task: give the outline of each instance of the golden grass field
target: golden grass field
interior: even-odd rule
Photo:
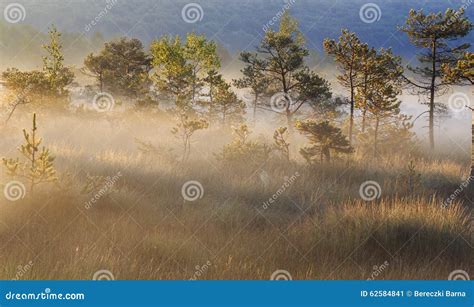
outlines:
[[[401,154],[392,154],[375,159],[356,154],[321,165],[309,167],[294,153],[291,164],[274,158],[261,164],[248,161],[232,168],[222,165],[214,155],[231,137],[217,129],[197,133],[189,162],[179,163],[179,142],[173,139],[165,119],[145,120],[141,117],[122,120],[52,118],[39,113],[39,133],[56,158],[55,164],[59,175],[58,184],[46,184],[38,187],[33,194],[27,190],[24,198],[14,202],[0,196],[0,279],[91,279],[98,270],[108,270],[118,279],[269,279],[276,270],[287,270],[294,279],[446,279],[451,272],[458,269],[467,271],[471,268],[474,239],[472,235],[471,204],[464,195],[448,208],[442,208],[443,200],[456,190],[469,172],[469,154],[463,154],[407,157]],[[24,125],[16,124],[0,132],[0,156],[16,157],[15,149],[21,142],[21,127],[29,127],[26,120]],[[381,198],[370,202],[362,200],[358,189],[366,181],[377,181],[381,187]],[[182,194],[182,185],[191,180],[199,181],[203,188],[202,198],[195,201],[185,201]],[[174,149],[169,155],[138,152],[135,138]],[[114,184],[94,203],[89,202],[101,189],[99,178],[114,178]],[[419,178],[413,186],[408,185],[407,168],[411,159]],[[89,181],[88,175],[98,179],[97,191],[85,193],[84,188]],[[272,204],[264,205],[286,182],[290,183]],[[12,179],[2,173],[0,183],[2,188]],[[271,138],[271,133],[261,132],[254,136]]]

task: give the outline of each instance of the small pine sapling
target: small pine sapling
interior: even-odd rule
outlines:
[[[203,119],[190,119],[188,115],[183,112],[177,117],[178,121],[177,126],[170,131],[179,139],[183,142],[183,155],[182,162],[186,161],[189,157],[191,150],[191,139],[195,132],[199,130],[207,129],[209,126],[209,122]]]
[[[55,158],[51,155],[49,150],[43,146],[40,150],[42,139],[37,137],[36,113],[33,116],[33,126],[31,132],[27,132],[25,128],[23,131],[23,135],[26,142],[18,148],[18,149],[26,161],[22,162],[19,158],[15,159],[9,158],[3,158],[3,163],[7,170],[8,175],[15,177],[25,178],[30,184],[30,189],[32,193],[36,185],[43,183],[56,182],[57,180],[56,171],[53,164]]]
[[[316,161],[318,156],[322,164],[326,160],[327,162],[331,162],[331,152],[348,154],[353,153],[354,150],[340,129],[332,125],[327,120],[319,123],[310,120],[302,122],[298,120],[296,127],[300,132],[308,137],[311,146],[302,148],[300,152],[310,165]]]
[[[288,128],[286,127],[281,127],[276,130],[275,130],[273,138],[275,147],[283,156],[289,163],[290,160],[290,148],[289,150],[290,145],[287,141],[289,137]]]

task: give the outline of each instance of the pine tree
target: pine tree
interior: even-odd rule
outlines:
[[[33,116],[33,124],[31,132],[27,132],[25,128],[23,131],[25,142],[18,150],[22,155],[26,162],[21,162],[19,158],[15,159],[10,159],[4,158],[3,163],[6,168],[8,173],[10,176],[24,178],[30,182],[30,190],[33,192],[36,185],[43,183],[53,182],[57,181],[56,171],[54,167],[54,157],[50,154],[49,150],[44,147],[40,148],[43,139],[37,137],[37,132],[36,113]]]
[[[224,81],[222,81],[212,88],[213,93],[212,94],[213,100],[211,104],[212,112],[217,115],[221,122],[224,127],[230,124],[234,124],[243,121],[245,113],[245,105],[242,100],[238,99],[237,95],[232,91],[231,86]]]
[[[256,117],[257,109],[259,105],[259,100],[267,91],[270,84],[270,81],[265,75],[262,71],[262,68],[258,67],[258,63],[248,64],[241,70],[243,77],[237,80],[232,81],[237,88],[242,89],[249,88],[253,96],[253,106],[252,104],[253,112],[253,119],[255,123]]]
[[[211,70],[216,70],[220,68],[220,60],[217,54],[217,47],[216,42],[208,41],[204,35],[198,35],[194,33],[188,33],[183,47],[184,57],[186,58],[186,62],[191,68],[191,95],[192,103],[195,103],[198,96],[199,95],[203,85],[203,78],[205,78]]]
[[[304,104],[316,104],[331,97],[331,95],[328,82],[309,69],[305,63],[305,58],[309,57],[309,52],[305,45],[304,38],[298,27],[298,22],[287,13],[286,11],[281,18],[278,31],[271,30],[267,31],[258,48],[256,53],[245,52],[241,53],[241,59],[246,65],[250,65],[265,75],[268,80],[272,80],[271,88],[277,93],[282,96],[283,101],[278,101],[277,111],[286,117],[288,127],[290,134],[293,127],[293,117],[301,108]]]
[[[290,143],[288,143],[288,128],[286,127],[279,127],[274,133],[273,137],[274,141],[275,148],[279,151],[288,162],[290,161]]]
[[[421,10],[411,10],[405,24],[400,29],[408,35],[412,43],[417,47],[424,50],[417,55],[421,66],[415,67],[408,67],[418,78],[414,80],[404,76],[405,81],[419,94],[427,94],[429,99],[428,105],[429,121],[429,140],[431,148],[434,149],[435,145],[434,124],[435,126],[435,114],[437,107],[436,99],[437,95],[442,94],[450,84],[447,82],[443,81],[443,65],[455,63],[462,57],[464,53],[471,45],[467,43],[454,45],[454,41],[467,35],[471,30],[473,26],[469,20],[465,15],[465,11],[462,7],[460,10],[447,9],[444,13],[434,13],[426,14]]]
[[[401,93],[401,86],[400,77],[403,72],[401,65],[401,58],[394,56],[391,50],[387,50],[381,49],[378,53],[374,50],[368,52],[362,64],[361,75],[360,79],[362,80],[356,90],[356,101],[363,101],[364,112],[368,111],[375,117],[374,140],[374,156],[378,155],[377,154],[378,136],[380,129],[381,120],[388,117],[399,115],[399,107],[401,103],[397,98]],[[365,126],[365,116],[363,119]]]
[[[173,37],[165,36],[160,39],[153,42],[151,46],[152,62],[155,71],[152,79],[156,85],[159,91],[169,96],[174,97],[175,103],[181,110],[192,107],[187,100],[192,94],[192,79],[193,71],[191,65],[187,61],[183,46],[179,36]]]
[[[53,25],[49,32],[49,36],[50,40],[49,44],[43,46],[48,55],[43,57],[43,70],[49,82],[50,86],[52,92],[59,97],[65,97],[68,93],[66,87],[72,83],[74,79],[74,75],[72,71],[64,65],[64,58],[62,50],[63,47],[60,40],[61,38],[61,33],[57,31],[56,27]]]
[[[181,112],[177,117],[177,123],[176,127],[172,128],[172,132],[176,137],[182,141],[183,147],[183,152],[182,163],[188,159],[191,152],[191,138],[197,131],[209,128],[209,123],[203,119],[193,119],[188,116],[185,112]]]
[[[338,41],[326,39],[323,44],[325,49],[328,54],[333,56],[337,64],[341,74],[337,76],[339,83],[350,91],[350,113],[349,136],[349,140],[352,144],[353,136],[354,123],[355,101],[356,87],[358,86],[357,77],[360,70],[362,70],[361,59],[361,52],[364,46],[355,33],[350,32],[346,29],[343,29]]]
[[[461,59],[452,65],[446,64],[443,65],[444,78],[446,82],[448,82],[459,85],[474,85],[474,53],[470,52],[466,52]],[[472,133],[472,143],[471,166],[471,172],[470,176],[474,178],[474,109],[470,106],[466,106],[471,110],[472,114],[472,125],[471,129]]]
[[[342,133],[342,130],[330,124],[329,121],[324,121],[320,123],[310,120],[303,122],[299,120],[296,124],[296,128],[303,134],[307,136],[310,142],[310,146],[301,149],[300,152],[305,159],[311,164],[314,163],[318,156],[321,163],[325,160],[330,163],[331,159],[331,152],[348,154],[354,151],[348,140]]]

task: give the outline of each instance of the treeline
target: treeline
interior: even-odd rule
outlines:
[[[216,124],[225,127],[234,126],[236,138],[233,144],[240,147],[227,152],[233,152],[258,146],[248,141],[249,129],[244,123],[249,102],[254,121],[259,120],[257,110],[269,111],[283,118],[286,126],[275,131],[275,144],[285,157],[289,157],[288,142],[295,128],[309,138],[311,145],[301,150],[301,154],[311,163],[331,159],[331,153],[351,153],[358,144],[371,143],[374,157],[380,152],[379,142],[397,142],[399,146],[401,140],[411,141],[411,119],[399,112],[401,102],[398,98],[404,88],[427,97],[430,143],[434,149],[434,130],[435,116],[441,105],[435,99],[451,85],[473,84],[473,54],[469,52],[470,44],[459,41],[471,31],[473,26],[462,10],[449,9],[443,13],[429,13],[412,10],[400,30],[406,33],[415,47],[419,49],[417,67],[403,67],[401,58],[388,49],[376,49],[361,41],[356,34],[344,29],[338,40],[325,39],[324,46],[326,53],[333,58],[339,71],[338,80],[347,91],[347,98],[335,97],[328,81],[307,66],[310,53],[296,20],[287,13],[282,16],[278,30],[267,30],[256,50],[241,52],[240,59],[244,65],[240,79],[229,81],[219,72],[221,61],[216,43],[197,33],[189,33],[184,38],[165,36],[153,41],[148,53],[139,39],[123,38],[106,43],[101,51],[86,56],[82,72],[95,80],[96,84],[88,90],[98,95],[104,94],[132,102],[139,108],[171,109],[179,122],[173,132],[183,140],[184,158],[190,154],[190,138],[194,132]],[[12,67],[1,74],[9,93],[15,98],[9,106],[8,120],[19,105],[25,104],[68,105],[70,88],[74,80],[74,73],[64,62],[60,33],[54,27],[49,31],[50,42],[44,47],[48,54],[43,59],[43,70],[22,72]],[[244,102],[235,93],[234,88],[246,89],[253,97]]]

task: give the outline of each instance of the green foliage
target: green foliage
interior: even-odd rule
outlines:
[[[288,128],[286,127],[279,127],[279,128],[275,130],[273,137],[275,147],[282,155],[287,161],[290,161],[290,143],[288,143]]]
[[[22,155],[25,161],[21,162],[19,158],[15,159],[9,158],[3,158],[3,163],[7,170],[7,172],[10,176],[15,177],[23,178],[29,181],[31,191],[33,191],[35,186],[42,183],[54,182],[57,180],[56,171],[53,164],[55,158],[50,154],[49,150],[44,147],[40,148],[42,141],[42,139],[37,136],[36,114],[33,115],[33,126],[31,132],[23,131],[25,142],[18,150]]]
[[[225,145],[221,153],[216,157],[226,165],[233,167],[240,165],[255,167],[259,166],[268,159],[271,151],[271,148],[265,144],[250,140],[251,131],[246,124],[241,124],[238,126],[233,128],[233,135],[234,137],[231,143]]]
[[[357,151],[367,156],[380,155],[388,155],[397,154],[403,156],[418,152],[419,148],[417,145],[417,141],[415,132],[413,132],[413,121],[411,116],[402,114],[397,110],[396,112],[387,117],[379,117],[379,131],[375,131],[377,126],[376,121],[377,120],[374,116],[370,116],[366,119],[369,122],[368,127],[365,132],[359,134],[357,140],[359,145]],[[377,142],[373,139],[377,136]]]
[[[242,122],[244,118],[243,117],[245,113],[245,105],[242,100],[238,99],[237,95],[233,92],[230,85],[225,82],[220,82],[211,89],[213,98],[210,107],[212,113],[216,114],[221,121],[224,126],[235,123]]]
[[[286,12],[280,19],[280,26],[278,31],[269,30],[265,34],[256,53],[245,52],[241,53],[241,60],[253,70],[260,72],[269,80],[273,81],[271,87],[274,92],[284,93],[285,97],[285,104],[280,113],[286,115],[290,130],[292,126],[292,116],[305,104],[317,104],[331,96],[328,82],[309,70],[305,63],[305,58],[309,56],[309,51],[304,45],[304,39],[302,34],[298,28],[298,22]]]
[[[184,45],[184,56],[186,59],[187,64],[189,64],[191,68],[191,87],[192,101],[194,103],[203,85],[202,79],[206,77],[209,71],[219,69],[220,67],[220,60],[217,54],[217,47],[216,43],[212,41],[208,41],[204,35],[198,35],[194,33],[188,33],[186,37],[186,41]]]
[[[143,45],[140,40],[134,38],[130,39],[123,37],[119,39],[111,42],[105,43],[104,47],[97,55],[91,54],[84,61],[85,68],[83,70],[86,74],[95,77],[102,92],[104,90],[116,95],[122,95],[131,98],[138,98],[144,95],[148,94],[151,83],[149,76],[149,72],[151,69],[151,60],[144,50]]]
[[[450,83],[448,82],[449,78],[443,78],[444,71],[443,66],[449,65],[458,61],[470,47],[470,43],[456,44],[455,41],[468,35],[474,26],[465,15],[465,11],[462,7],[459,11],[448,9],[444,12],[426,14],[421,10],[411,10],[405,24],[399,29],[406,33],[410,39],[413,45],[422,50],[418,55],[419,66],[415,67],[408,66],[409,70],[413,72],[415,76],[414,80],[405,77],[405,81],[419,94],[424,94],[429,96],[429,134],[431,148],[435,147],[434,134],[435,114],[438,105],[435,100],[436,95],[443,92]]]
[[[49,44],[43,45],[48,55],[43,57],[43,71],[49,83],[51,91],[58,97],[65,97],[68,93],[66,87],[72,83],[74,79],[74,74],[70,68],[65,67],[61,41],[61,33],[58,32],[55,26],[52,26],[49,32],[49,36],[50,40]]]
[[[188,159],[191,152],[191,138],[197,131],[209,128],[209,122],[203,119],[194,119],[189,117],[186,113],[182,112],[177,117],[177,123],[176,127],[172,128],[172,132],[176,137],[182,141],[183,145],[183,155],[182,160],[183,162]]]
[[[50,40],[48,44],[43,46],[47,53],[43,58],[43,71],[29,71],[25,72],[21,71],[16,68],[10,68],[1,73],[11,97],[14,97],[10,113],[7,119],[7,123],[19,105],[29,104],[33,102],[37,105],[46,104],[50,105],[57,101],[64,102],[68,94],[67,88],[73,81],[74,75],[70,68],[65,67],[62,49],[62,45],[60,41],[61,35],[53,25],[49,33]]]
[[[415,163],[412,159],[408,164],[404,172],[400,177],[400,183],[402,187],[408,195],[413,195],[421,186],[422,182],[421,178],[421,174],[418,171]]]
[[[166,36],[154,41],[151,46],[152,62],[155,71],[152,79],[156,85],[158,90],[166,95],[175,97],[175,102],[178,106],[183,103],[184,100],[189,97],[191,92],[190,89],[192,73],[192,67],[188,64],[184,53],[184,49],[181,43],[181,39],[177,36],[173,38]]]
[[[346,137],[342,133],[340,129],[330,124],[329,121],[324,121],[320,123],[310,120],[304,122],[300,121],[296,122],[296,127],[302,134],[306,135],[310,142],[310,146],[302,148],[300,152],[310,165],[319,159],[322,164],[325,160],[330,163],[331,159],[331,152],[349,154],[354,151]]]
[[[239,79],[233,81],[233,83],[237,88],[242,89],[246,88],[250,89],[253,96],[253,118],[255,122],[256,116],[257,108],[259,105],[259,100],[268,90],[271,82],[268,78],[263,72],[261,67],[257,66],[261,63],[260,62],[248,63],[241,71],[243,77]]]
[[[360,55],[363,49],[367,49],[366,45],[362,43],[355,33],[352,33],[345,29],[343,29],[338,41],[328,39],[324,39],[323,46],[328,54],[333,56],[340,72],[337,78],[340,84],[344,87],[349,89],[350,93],[350,114],[349,137],[349,141],[352,142],[353,137],[355,102],[355,93],[357,85],[357,75],[360,69]]]
[[[474,84],[474,53],[470,52],[465,52],[462,58],[460,58],[457,62],[452,65],[448,64],[449,63],[444,63],[442,67],[443,71],[444,80],[451,83],[461,83],[466,82],[471,85]]]
[[[213,41],[208,41],[204,35],[198,35],[194,33],[189,33],[183,44],[179,36],[173,37],[165,36],[153,42],[151,46],[152,62],[155,72],[153,80],[161,92],[175,98],[175,102],[180,109],[192,108],[192,104],[197,103],[197,98],[201,96],[203,85],[210,72],[214,71],[220,67],[220,62],[217,52],[217,46]]]

